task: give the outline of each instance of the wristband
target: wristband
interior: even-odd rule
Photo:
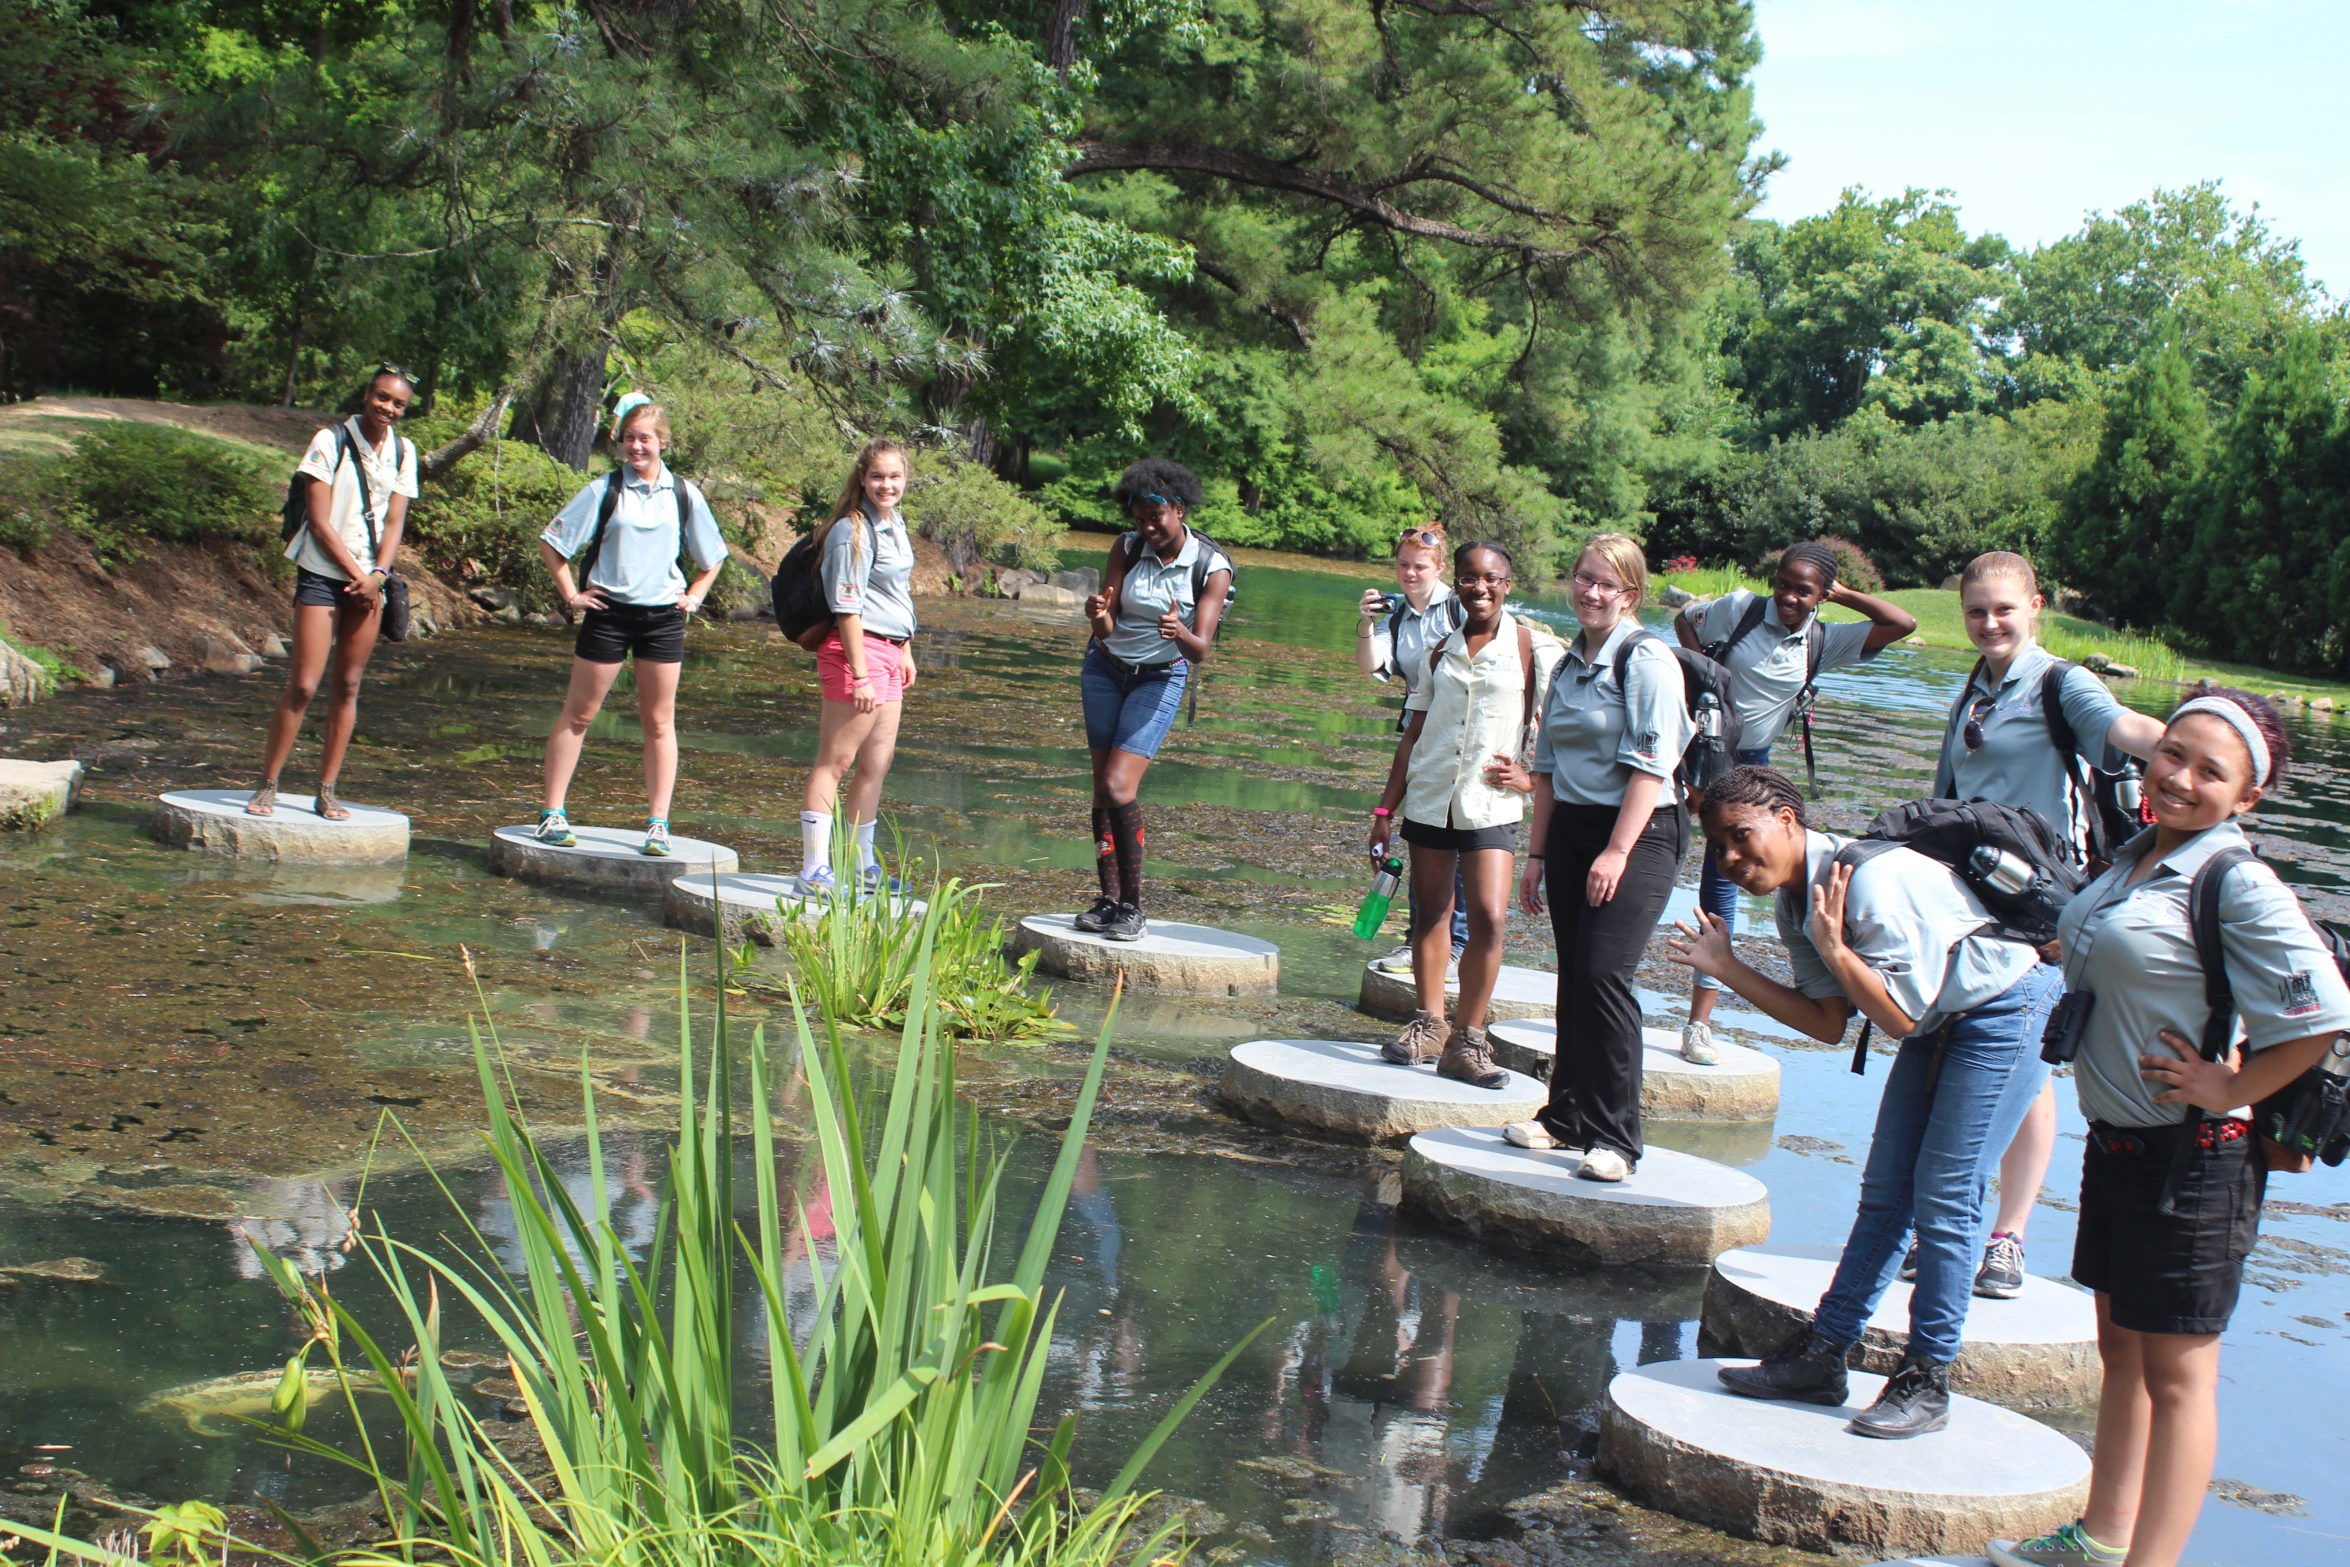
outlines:
[[[381,565],[370,567],[369,575],[373,575],[389,577],[389,570]]]
[[[870,677],[867,675],[852,675],[850,683],[853,686],[870,684]]]
[[[1393,812],[1391,808],[1384,807],[1374,808],[1372,813],[1375,818],[1387,818],[1392,816]]]

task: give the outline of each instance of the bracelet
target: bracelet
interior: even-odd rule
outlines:
[[[852,676],[850,683],[852,686],[870,684],[870,679],[869,675],[856,674]]]
[[[1388,818],[1394,814],[1392,808],[1378,807],[1373,810],[1372,815],[1376,818]]]

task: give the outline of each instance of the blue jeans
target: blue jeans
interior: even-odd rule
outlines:
[[[1697,906],[1720,918],[1733,936],[1736,932],[1739,888],[1720,873],[1713,852],[1709,846],[1703,856]],[[1767,747],[1742,749],[1735,753],[1735,761],[1742,765],[1769,765],[1771,751]],[[1720,981],[1699,973],[1695,978],[1695,988],[1719,990]]]
[[[1113,657],[1098,642],[1089,647],[1081,666],[1081,701],[1089,749],[1125,751],[1147,759],[1154,758],[1180,712],[1190,664],[1180,657],[1163,664],[1134,668]]]
[[[1997,998],[1956,1018],[1949,1028],[1937,1086],[1929,1088],[1935,1051],[1932,1039],[1914,1035],[1903,1042],[1886,1083],[1862,1180],[1859,1208],[1830,1287],[1818,1305],[1818,1330],[1840,1344],[1854,1342],[1897,1271],[1914,1216],[1920,1249],[1910,1315],[1910,1349],[1944,1365],[1956,1358],[1971,1298],[1987,1181],[2049,1074],[2037,1051],[2047,1017],[2064,990],[2061,968],[2040,963]]]

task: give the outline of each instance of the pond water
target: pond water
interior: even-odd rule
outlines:
[[[296,1329],[246,1250],[247,1236],[334,1279],[364,1313],[383,1305],[338,1249],[369,1143],[392,1114],[441,1160],[455,1204],[495,1243],[502,1200],[473,1155],[463,942],[544,1124],[560,1130],[583,1052],[616,1115],[658,1125],[676,1037],[676,941],[653,912],[554,896],[489,876],[479,846],[490,824],[522,817],[567,650],[555,637],[479,632],[412,646],[379,666],[345,796],[413,809],[416,849],[398,872],[262,874],[210,865],[143,840],[141,800],[163,788],[243,779],[268,679],[76,695],[11,722],[0,751],[94,757],[89,804],[65,825],[1,846],[0,1269],[69,1256],[99,1263],[105,1284],[23,1278],[0,1290],[0,1467],[63,1462],[105,1486],[154,1498],[312,1506],[355,1495],[349,1476],[258,1443],[220,1409],[172,1390],[282,1362]],[[1206,1104],[1213,1057],[1233,1041],[1277,1032],[1379,1037],[1351,1007],[1367,948],[1339,924],[1361,886],[1360,829],[1392,746],[1392,710],[1350,667],[1355,576],[1254,565],[1197,710],[1147,777],[1157,895],[1173,917],[1206,919],[1281,943],[1284,993],[1276,1001],[1130,1005],[1117,1036],[1135,1062],[1111,1083],[1052,1270],[1064,1302],[1045,1404],[1079,1412],[1079,1478],[1099,1483],[1203,1369],[1260,1319],[1274,1318],[1146,1477],[1221,1514],[1218,1561],[1392,1561],[1397,1543],[1507,1533],[1504,1505],[1588,1473],[1594,1404],[1618,1368],[1694,1354],[1701,1269],[1543,1273],[1434,1233],[1398,1212],[1393,1158],[1244,1134]],[[1076,903],[1091,880],[1068,620],[998,604],[939,604],[889,795],[899,828],[1011,913]],[[2205,1510],[2190,1561],[2338,1562],[2350,1537],[2350,1436],[2308,1412],[2350,1405],[2350,1188],[2328,1172],[2279,1179],[2226,1353],[2219,1494]],[[813,717],[810,664],[756,628],[719,628],[698,642],[686,678],[680,830],[737,844],[751,869],[788,865]],[[1779,1057],[1785,1078],[1774,1126],[1653,1126],[1652,1140],[1749,1167],[1771,1188],[1776,1241],[1841,1240],[1882,1076],[1726,1007],[1734,1035]],[[1931,743],[1967,661],[1899,649],[1823,682],[1818,757],[1831,822],[1846,827],[1925,787]],[[2350,747],[2333,729],[2303,724],[2290,787],[2256,818],[2263,847],[2322,915],[2349,914]],[[1791,1554],[1651,1525],[1595,1531],[1573,1560],[1794,1560]],[[1004,1115],[1080,1070],[1080,1049],[972,1051],[974,1091]],[[402,1154],[366,1184],[365,1206],[402,1236],[450,1233],[449,1199]],[[2082,1124],[2062,1090],[2065,1139],[2029,1239],[2034,1272],[2066,1271]],[[623,1227],[645,1242],[664,1157],[657,1135],[620,1130],[608,1163]],[[602,719],[577,801],[609,782],[624,820],[634,723],[619,707]],[[1680,985],[1652,962],[1642,995],[1654,1023],[1677,1022]],[[1090,1031],[1105,998],[1065,986],[1062,1015]],[[1032,1188],[1052,1138],[1028,1135],[1014,1157]],[[1513,931],[1514,961],[1547,962],[1546,929]],[[2175,696],[2153,687],[2123,694],[2152,710]]]

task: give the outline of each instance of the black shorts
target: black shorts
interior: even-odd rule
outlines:
[[[2157,1212],[2180,1138],[2195,1139],[2194,1128],[2127,1129],[2094,1123],[2085,1160],[2072,1277],[2078,1285],[2110,1296],[2110,1315],[2117,1326],[2140,1332],[2190,1335],[2224,1332],[2238,1300],[2245,1260],[2256,1239],[2267,1171],[2255,1136],[2248,1134],[2192,1149],[2180,1174],[2171,1215]]]
[[[639,663],[681,663],[684,655],[686,612],[679,606],[615,605],[607,608],[586,610],[577,636],[574,653],[579,659],[598,664],[619,664],[632,654]]]
[[[355,602],[344,590],[347,579],[327,576],[298,566],[293,602],[297,606],[323,607],[340,610],[352,606]]]
[[[1452,826],[1431,826],[1405,817],[1399,832],[1405,843],[1421,847],[1458,852],[1485,850],[1502,850],[1515,853],[1519,825],[1514,823],[1482,828],[1463,828]]]

